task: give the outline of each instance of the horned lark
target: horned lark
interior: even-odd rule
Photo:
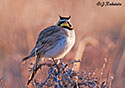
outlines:
[[[39,61],[41,57],[52,58],[53,60],[55,59],[59,59],[63,57],[70,51],[73,46],[75,42],[75,33],[73,29],[72,24],[71,25],[70,20],[71,16],[67,17],[63,17],[59,16],[60,18],[57,23],[58,24],[48,27],[42,31],[41,31],[39,35],[35,46],[31,52],[29,56],[25,57],[22,61],[24,61],[32,57],[37,56],[36,61],[36,62],[33,67],[30,73],[30,75],[27,83],[28,85],[33,78],[35,73],[35,68],[36,70]]]
[[[75,42],[75,33],[73,29],[72,24],[71,25],[70,20],[71,16],[67,17],[63,17],[59,16],[60,18],[57,23],[57,24],[46,28],[42,31],[41,31],[39,35],[35,46],[31,52],[29,56],[25,57],[22,61],[26,60],[37,55],[36,65],[38,63],[39,59],[43,57],[50,58],[59,59],[63,57],[70,51],[73,46]]]

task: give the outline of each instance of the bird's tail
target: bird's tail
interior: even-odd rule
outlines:
[[[30,56],[32,55],[28,56],[22,59],[22,62],[26,60],[27,60],[33,56]]]

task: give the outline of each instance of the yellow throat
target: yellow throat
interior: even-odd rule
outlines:
[[[67,22],[66,20],[66,22],[61,24],[60,26],[62,27],[65,26],[70,28],[70,26]]]

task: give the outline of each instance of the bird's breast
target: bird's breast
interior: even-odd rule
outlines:
[[[46,52],[44,56],[48,58],[53,58],[51,57],[59,59],[65,56],[71,49],[75,43],[75,34],[74,30],[66,31],[64,29],[64,33],[66,33],[65,37],[60,40],[59,41],[55,47],[50,50]]]

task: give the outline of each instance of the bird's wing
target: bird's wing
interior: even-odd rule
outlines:
[[[55,47],[59,40],[60,40],[65,37],[65,35],[63,31],[62,30],[63,28],[55,26],[51,26],[47,28],[40,32],[39,36],[36,43],[35,48],[31,51],[31,55],[34,56],[39,53],[42,53],[43,54],[47,51],[54,47]]]

